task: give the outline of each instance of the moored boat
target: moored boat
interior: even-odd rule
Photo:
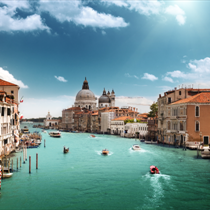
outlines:
[[[9,178],[14,174],[12,173],[3,173],[3,176],[1,177],[5,178]]]
[[[157,144],[157,141],[145,141],[146,144]]]
[[[105,149],[103,150],[102,151],[103,156],[104,155],[108,155],[109,154],[109,150]]]
[[[94,135],[89,135],[94,138],[96,136]]]
[[[141,149],[139,145],[138,144],[134,144],[132,147],[133,150],[140,150]]]
[[[54,131],[52,132],[51,132],[48,134],[52,137],[61,137],[61,133],[58,131]]]
[[[22,128],[21,131],[24,135],[25,134],[29,134],[30,132],[27,126],[24,126],[23,130]]]
[[[151,167],[150,165],[150,170],[151,174],[159,174],[159,170],[156,166],[152,165]]]

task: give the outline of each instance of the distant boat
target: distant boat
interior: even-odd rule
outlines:
[[[22,128],[21,131],[24,135],[25,134],[29,134],[30,132],[27,126],[24,126],[23,130]]]
[[[69,148],[65,148],[65,145],[64,147],[64,151],[62,152],[67,153],[69,152]]]
[[[57,138],[61,137],[61,133],[58,131],[53,131],[55,132],[51,132],[48,134],[52,137],[57,137]]]
[[[108,155],[109,153],[110,152],[106,149],[102,150],[102,152],[103,155]]]
[[[159,174],[159,170],[156,166],[152,165],[151,167],[150,165],[150,170],[151,174]]]
[[[157,141],[145,141],[146,144],[157,144]]]
[[[141,150],[140,146],[138,144],[134,144],[132,147],[133,150]]]
[[[96,136],[94,135],[89,135],[94,138]]]

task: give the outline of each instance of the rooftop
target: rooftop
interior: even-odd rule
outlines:
[[[18,86],[18,85],[8,82],[4,80],[0,79],[0,86]]]
[[[203,92],[198,94],[197,94],[188,98],[183,99],[175,102],[170,105],[173,105],[179,104],[190,103],[210,103],[210,92]]]

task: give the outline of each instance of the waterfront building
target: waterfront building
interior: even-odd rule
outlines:
[[[46,119],[44,121],[44,126],[47,127],[58,127],[58,125],[60,121],[60,120],[53,119],[51,115],[50,116],[50,112],[48,112],[47,116],[46,114]]]
[[[15,149],[17,143],[18,144],[19,139],[15,139],[15,135],[19,136],[18,133],[19,135],[17,128],[16,129],[16,124],[18,120],[15,119],[14,104],[13,99],[10,98],[5,91],[0,90],[0,156],[7,155]]]
[[[148,139],[151,140],[155,141],[157,140],[158,124],[158,118],[156,117],[152,118],[150,116],[147,120],[148,124]]]
[[[147,137],[148,133],[148,127],[147,123],[143,122],[136,122],[132,123],[126,123],[125,126],[125,132],[124,136],[127,137],[132,137],[143,138],[145,139]]]
[[[122,116],[124,117],[119,117],[112,120],[111,123],[111,134],[124,136],[125,124],[125,120],[132,120],[133,118],[129,116]]]
[[[74,130],[74,113],[81,112],[81,108],[79,107],[73,107],[66,109],[62,110],[62,126],[61,124],[62,129],[68,130],[72,130],[70,131]]]
[[[158,102],[158,139],[160,142],[164,142],[165,139],[166,141],[167,133],[167,121],[166,116],[168,115],[167,112],[167,106],[170,105],[170,104],[180,100],[185,99],[200,93],[203,92],[210,92],[210,89],[201,89],[185,88],[181,88],[179,89],[175,88],[174,90],[170,90],[166,92],[165,91],[163,96],[162,97],[160,93],[159,95]]]
[[[115,94],[114,90],[112,90],[111,95],[109,91],[106,93],[105,87],[102,95],[99,99],[98,102],[98,106],[99,108],[108,107],[115,107]]]
[[[190,97],[174,102],[167,106],[166,120],[167,128],[166,137],[165,142],[169,144],[177,144],[182,145],[186,139],[187,142],[204,142],[204,144],[209,145],[210,143],[209,139],[210,133],[210,127],[209,123],[210,121],[210,117],[208,113],[210,113],[210,92],[202,92]]]
[[[98,111],[92,111],[91,114],[91,132],[95,133],[99,133],[100,131],[99,125],[100,121],[98,117]]]
[[[106,132],[110,133],[111,126],[111,122],[115,117],[116,114],[115,113],[112,109],[110,110],[106,110],[106,111],[101,113],[101,132],[106,133]]]
[[[77,93],[75,103],[74,102],[75,107],[85,108],[91,110],[96,110],[97,99],[94,94],[90,89],[89,91],[89,86],[88,82],[85,77],[85,81],[83,83],[82,90],[81,90]]]

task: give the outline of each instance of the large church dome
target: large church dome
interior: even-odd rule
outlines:
[[[75,106],[81,107],[85,107],[91,109],[95,109],[96,107],[96,98],[93,92],[90,90],[89,89],[88,81],[87,81],[85,77],[85,81],[83,83],[82,90],[81,90],[77,93],[75,102]]]

